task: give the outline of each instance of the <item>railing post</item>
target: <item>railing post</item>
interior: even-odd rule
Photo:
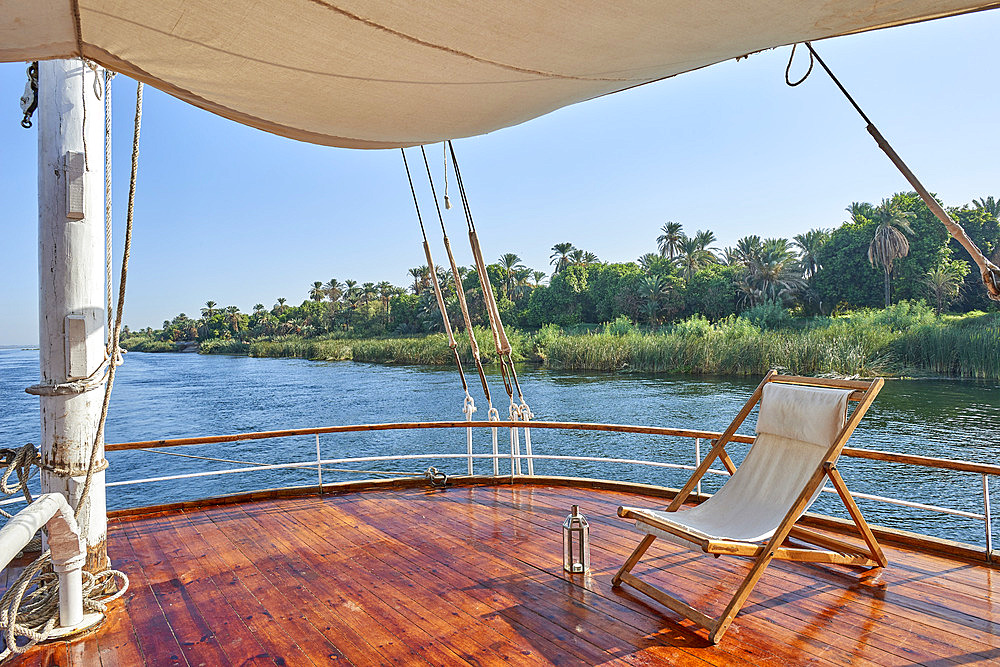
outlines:
[[[533,465],[534,461],[530,431],[530,427],[524,426],[525,451],[527,456],[528,472],[529,477],[534,475],[534,469]]]
[[[471,427],[466,427],[467,443],[467,467],[468,475],[472,476],[474,474],[473,453],[473,431]],[[474,413],[476,409],[472,397],[466,393],[463,409],[467,422],[471,422]]]
[[[984,474],[982,476],[984,515],[986,546],[986,555],[988,563],[992,557],[992,537],[991,514],[990,498],[989,479],[988,475]]]
[[[316,448],[318,484],[320,494],[324,493],[323,492],[322,466],[321,462],[320,441],[318,432],[315,436]]]
[[[700,447],[700,438],[695,437],[695,468],[697,469],[701,462]],[[700,496],[702,491],[701,482],[699,479],[697,486],[696,493]]]

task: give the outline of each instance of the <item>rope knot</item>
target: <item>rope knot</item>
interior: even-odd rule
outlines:
[[[500,421],[499,414],[498,410],[494,407],[491,404],[488,411],[488,421]]]

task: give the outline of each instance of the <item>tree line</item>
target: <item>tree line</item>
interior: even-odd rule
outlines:
[[[846,220],[835,229],[816,228],[788,239],[746,235],[730,247],[718,248],[716,235],[708,229],[687,233],[680,222],[665,222],[655,238],[655,249],[632,262],[602,262],[595,253],[566,242],[552,246],[548,271],[526,266],[516,253],[506,252],[487,268],[503,321],[522,328],[608,322],[624,316],[635,323],[660,326],[697,313],[713,321],[753,309],[779,317],[833,315],[859,308],[886,307],[897,300],[927,300],[939,312],[996,309],[985,294],[971,260],[915,193],[896,193],[877,204],[856,201],[846,208]],[[409,268],[407,286],[347,280],[314,281],[307,291],[307,298],[295,307],[282,298],[269,308],[258,302],[249,314],[208,301],[197,319],[181,313],[155,331],[150,328],[140,333],[161,341],[200,341],[217,338],[243,340],[281,336],[370,336],[435,332],[443,328],[428,266]],[[991,195],[948,210],[987,256],[1000,261],[1000,204]],[[478,276],[473,268],[458,267],[459,279],[476,325],[487,325]],[[438,266],[438,278],[453,327],[462,328],[454,275]]]

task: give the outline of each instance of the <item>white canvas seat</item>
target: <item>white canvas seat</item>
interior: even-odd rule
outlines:
[[[616,575],[612,585],[626,583],[708,628],[712,642],[720,640],[771,558],[865,566],[885,566],[884,556],[836,470],[835,462],[854,429],[883,384],[881,378],[871,382],[819,380],[769,374],[667,509],[619,508],[619,516],[635,521],[635,529],[646,536]],[[699,547],[707,553],[754,557],[756,563],[722,616],[712,619],[630,574],[632,569],[656,537],[681,545]],[[867,550],[793,525],[817,498],[827,478],[833,482],[867,545]],[[717,457],[722,460],[732,475],[720,490],[693,508],[681,509],[682,504]],[[754,444],[737,470],[723,448],[759,401],[760,407]],[[782,546],[789,535],[826,549],[806,549]],[[858,400],[858,407],[847,420],[848,401]]]

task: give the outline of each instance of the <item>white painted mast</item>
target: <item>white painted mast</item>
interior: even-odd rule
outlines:
[[[98,74],[79,59],[40,61],[38,80],[39,309],[41,384],[30,389],[41,396],[41,491],[63,493],[73,508],[78,506],[102,407],[104,384],[96,381],[104,375],[106,328],[104,226],[104,111]],[[93,481],[78,522],[88,549],[87,569],[94,572],[108,567],[106,544],[107,525],[104,471],[105,463],[102,441]]]

